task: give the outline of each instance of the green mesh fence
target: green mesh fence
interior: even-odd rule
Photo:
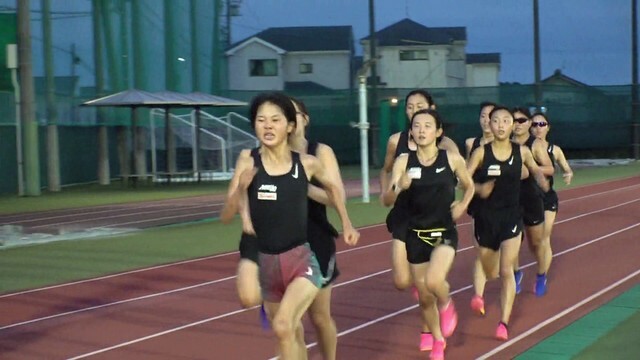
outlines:
[[[60,151],[62,184],[96,180],[97,130],[100,125],[108,125],[111,174],[115,176],[124,172],[118,167],[118,136],[127,138],[126,142],[131,150],[131,110],[126,108],[94,108],[78,106],[85,101],[131,88],[155,92],[167,90],[185,93],[197,91],[219,95],[238,100],[250,101],[259,91],[228,91],[223,51],[227,45],[221,1],[199,0],[135,0],[95,0],[78,3],[92,20],[97,13],[98,40],[91,44],[95,54],[101,54],[99,70],[103,76],[103,90],[97,91],[83,81],[83,88],[73,93],[57,87],[55,100],[60,130]],[[543,85],[542,92],[551,125],[550,138],[571,155],[590,156],[629,156],[631,141],[631,86],[598,87],[577,85]],[[341,164],[355,164],[359,162],[359,132],[350,125],[358,121],[358,89],[337,91],[289,93],[306,102],[311,118],[309,137],[333,147]],[[479,135],[478,106],[484,100],[512,106],[530,106],[534,104],[534,88],[530,85],[505,84],[497,87],[429,89],[445,119],[445,131],[461,148],[465,138]],[[378,102],[377,123],[372,124],[371,159],[382,159],[389,134],[405,129],[404,98],[410,89],[383,89],[377,91]],[[0,192],[13,192],[15,188],[15,105],[12,92],[0,89],[0,129],[2,156],[0,160],[8,180],[0,183]],[[192,141],[187,138],[188,128],[180,128],[174,135],[178,144],[178,170],[188,169],[193,154],[186,150]],[[46,149],[46,137],[43,129],[46,123],[44,89],[36,87],[36,118],[41,126],[39,149],[41,153]],[[210,168],[223,168],[219,158],[220,144],[208,143],[200,147]],[[248,107],[202,108],[209,115],[223,119],[231,112],[247,117]],[[150,135],[150,109],[140,108],[137,112],[137,124],[145,137]],[[246,122],[234,120],[233,125],[246,132],[254,133]],[[53,31],[69,24],[67,19],[56,19]],[[159,169],[165,166],[161,148],[156,149]],[[179,117],[192,109],[171,109]],[[66,61],[63,54],[54,52],[55,61]],[[93,68],[92,60],[84,59],[84,65]],[[394,97],[401,101],[392,106],[389,100]],[[152,149],[146,147],[146,157],[150,160]],[[34,29],[34,37],[41,37],[38,29]],[[96,11],[92,14],[91,4],[97,4]],[[147,162],[147,171],[152,171],[152,163]],[[232,160],[237,148],[228,154]],[[45,161],[40,161],[45,175]],[[162,131],[162,125],[158,125],[155,131]],[[34,46],[42,46],[41,42],[35,41]],[[62,44],[52,44],[58,50]]]

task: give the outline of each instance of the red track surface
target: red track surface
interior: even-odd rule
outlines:
[[[112,359],[266,359],[275,355],[272,334],[259,329],[257,309],[242,310],[236,301],[234,273],[238,255],[233,253],[60,286],[0,296],[0,359],[58,359],[86,357]],[[534,269],[526,267],[523,293],[517,297],[510,327],[511,341],[504,343],[492,339],[499,315],[499,283],[494,281],[487,285],[487,317],[481,318],[472,315],[469,308],[472,263],[476,252],[471,247],[471,227],[467,218],[459,223],[460,247],[449,279],[460,316],[458,331],[449,339],[446,355],[450,359],[467,359],[481,357],[499,349],[494,358],[510,358],[637,283],[640,278],[640,265],[637,260],[640,246],[640,176],[560,192],[561,205],[552,241],[556,255],[553,262],[548,295],[537,299],[531,292]],[[362,229],[362,240],[357,248],[339,253],[338,261],[342,274],[334,290],[332,309],[340,332],[338,357],[342,359],[426,359],[427,354],[418,352],[419,315],[412,297],[393,289],[389,267],[389,235],[383,225]],[[311,359],[320,358],[311,330],[307,335]],[[533,261],[527,249],[521,251],[521,266]],[[621,284],[606,291],[602,290],[617,282]]]

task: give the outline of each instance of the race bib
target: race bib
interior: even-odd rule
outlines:
[[[414,168],[409,168],[407,172],[409,178],[414,179],[419,179],[421,178],[422,168],[418,167],[412,167]]]
[[[496,165],[493,165],[489,166],[487,173],[488,176],[500,176],[501,174],[501,170],[500,165],[494,164]]]

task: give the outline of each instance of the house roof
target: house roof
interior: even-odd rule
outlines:
[[[500,64],[501,60],[500,53],[467,53],[466,56],[466,64],[486,64],[495,63]]]
[[[279,27],[269,28],[254,35],[244,39],[230,46],[226,53],[230,52],[255,38],[259,39],[276,47],[289,52],[300,51],[350,51],[353,46],[352,26],[310,26],[308,27]]]
[[[541,80],[542,83],[556,85],[568,85],[584,87],[590,86],[563,74],[560,69],[556,69],[553,75]]]
[[[428,27],[408,19],[404,19],[400,21],[376,32],[375,34],[378,46],[397,46],[449,44],[455,41],[466,41],[466,27]],[[368,36],[360,40],[368,41],[370,36]]]

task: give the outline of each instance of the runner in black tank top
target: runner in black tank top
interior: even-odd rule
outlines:
[[[520,201],[526,237],[530,248],[537,261],[537,276],[533,291],[538,297],[546,294],[546,258],[548,244],[544,243],[544,200],[545,194],[536,183],[535,179],[530,176],[522,180],[521,195]],[[513,132],[513,141],[528,147],[532,154],[534,159],[545,175],[553,175],[553,167],[547,153],[546,149],[538,139],[530,134],[531,124],[531,117],[527,109],[517,108],[513,110],[516,121]],[[517,270],[514,274],[516,281],[516,293],[521,293],[522,287],[523,271],[519,270],[519,263],[515,264]]]
[[[457,153],[438,149],[436,145],[436,137],[442,133],[442,122],[438,113],[432,110],[420,110],[413,115],[411,126],[411,134],[418,146],[417,151],[398,157],[394,164],[391,181],[393,186],[383,194],[383,200],[387,203],[393,202],[397,196],[407,193],[407,221],[404,230],[406,237],[405,248],[415,286],[418,290],[423,318],[420,350],[424,351],[432,349],[431,358],[442,358],[445,342],[444,338],[452,334],[457,324],[457,314],[449,293],[449,287],[446,278],[453,261],[458,239],[454,221],[462,215],[473,195],[473,183],[466,169],[464,159]],[[460,178],[460,183],[465,191],[463,201],[455,202],[456,177]],[[438,304],[439,312],[433,302]],[[431,328],[432,334],[428,333]]]
[[[336,264],[336,248],[335,239],[339,234],[327,218],[326,205],[331,205],[322,185],[312,177],[309,189],[308,206],[309,210],[308,235],[308,241],[318,260],[323,278],[322,287],[309,309],[310,319],[315,328],[318,340],[318,344],[324,359],[331,360],[336,359],[337,343],[337,328],[331,314],[331,306],[332,284],[340,273]],[[290,137],[290,145],[293,150],[316,156],[324,166],[326,170],[337,183],[342,183],[338,162],[333,151],[329,146],[320,143],[307,141],[305,134],[310,121],[307,109],[304,103],[298,99],[291,98],[297,113],[297,125],[296,130]]]
[[[547,137],[550,127],[548,119],[544,114],[539,113],[532,116],[532,125],[531,129],[534,136],[538,137],[538,141],[542,143],[542,148],[545,148],[554,169],[556,164],[563,170],[563,178],[566,184],[570,184],[573,173],[571,168],[566,160],[563,152],[561,148],[547,141]],[[550,190],[545,193],[544,202],[544,212],[545,220],[542,243],[545,246],[544,267],[539,271],[545,274],[545,278],[539,281],[545,285],[544,281],[548,279],[548,272],[552,261],[553,255],[551,239],[551,235],[558,210],[558,196],[556,192],[553,188],[553,174],[546,177],[550,184]]]
[[[335,259],[336,249],[335,239],[339,236],[337,231],[327,218],[326,205],[308,197],[308,215],[309,219],[308,226],[308,240],[312,249],[318,259],[323,276],[323,287],[327,286],[335,280],[339,274]],[[319,143],[315,142],[309,142],[308,145],[307,153],[315,156]],[[318,181],[312,178],[310,183],[315,186],[322,188]]]
[[[326,174],[323,165],[313,156],[294,153],[289,149],[288,136],[296,127],[296,111],[289,98],[280,93],[260,94],[252,102],[250,109],[252,125],[261,144],[260,151],[243,150],[238,159],[225,204],[221,212],[221,221],[229,223],[237,212],[241,214],[244,231],[258,237],[260,284],[266,309],[279,342],[279,352],[283,359],[296,359],[305,348],[304,339],[297,335],[301,326],[301,319],[319,291],[321,276],[317,262],[306,241],[307,233],[307,182],[310,177],[315,177],[326,189],[331,201],[335,206],[342,223],[345,242],[351,246],[358,242],[359,234],[353,227],[346,211],[344,190]]]
[[[492,142],[474,151],[469,161],[468,168],[471,173],[482,172],[493,181],[493,190],[485,198],[483,205],[475,214],[476,238],[479,245],[478,257],[488,279],[500,277],[502,285],[501,298],[501,320],[496,330],[495,337],[500,340],[508,340],[508,325],[515,296],[515,280],[513,276],[513,265],[517,258],[520,246],[520,233],[523,226],[519,210],[519,192],[522,163],[527,167],[531,175],[546,189],[548,185],[528,148],[512,143],[510,139],[514,119],[510,109],[497,105],[490,113],[490,125],[495,138]],[[478,314],[484,315],[483,283],[480,287],[474,282],[475,294],[472,299],[471,308]]]
[[[393,206],[386,218],[387,229],[392,235],[391,255],[394,286],[399,290],[403,290],[412,286],[413,282],[406,254],[405,243],[407,215],[406,210],[406,198],[402,194],[396,202],[386,203],[382,200],[382,195],[390,188],[390,177],[395,160],[403,154],[408,154],[409,151],[415,151],[415,144],[410,140],[409,129],[390,135],[387,144],[384,163],[380,173],[380,189],[381,201],[384,206]],[[408,93],[405,98],[405,113],[408,124],[415,112],[435,106],[432,96],[426,90],[417,89]],[[414,287],[412,294],[417,298],[417,292]],[[430,344],[425,344],[425,348],[430,348]]]

